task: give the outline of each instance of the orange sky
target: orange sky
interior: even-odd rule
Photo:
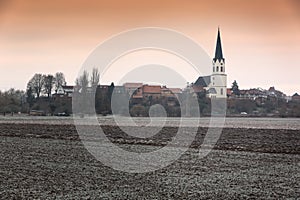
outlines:
[[[220,26],[223,46],[223,51],[226,61],[229,86],[236,78],[241,88],[260,87],[266,88],[274,86],[290,95],[296,92],[300,93],[300,65],[297,61],[300,50],[300,15],[299,11],[300,5],[297,0],[253,0],[249,1],[239,0],[211,0],[207,1],[195,0],[123,0],[94,0],[90,1],[78,0],[61,1],[57,0],[48,1],[30,0],[0,0],[0,91],[13,87],[25,89],[27,81],[37,72],[44,73],[54,73],[58,71],[64,72],[68,83],[72,84],[83,62],[92,50],[100,43],[112,35],[131,28],[152,26],[174,29],[192,38],[204,48],[210,56],[214,55],[217,27]]]

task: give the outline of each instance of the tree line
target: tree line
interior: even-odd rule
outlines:
[[[33,77],[29,80],[27,84],[26,91],[21,90],[17,90],[12,88],[7,91],[0,91],[0,111],[4,116],[7,113],[12,113],[10,114],[21,112],[27,113],[38,100],[41,96],[45,95],[50,99],[51,94],[55,91],[56,93],[60,86],[66,85],[65,75],[61,72],[58,72],[53,75],[37,73],[33,75]]]
[[[4,114],[22,112],[27,113],[31,110],[43,110],[48,114],[52,114],[64,112],[70,114],[75,111],[72,108],[72,98],[66,96],[55,98],[59,96],[52,96],[53,93],[57,93],[59,88],[66,85],[64,73],[58,72],[53,75],[37,73],[28,81],[26,91],[11,89],[7,91],[0,91],[0,112]],[[84,71],[75,81],[75,91],[73,95],[77,95],[81,107],[82,106],[92,110],[86,110],[86,113],[91,113],[96,111],[97,114],[111,114],[111,99],[113,92],[116,88],[113,83],[109,86],[99,87],[100,75],[98,70],[95,67],[91,72]],[[286,101],[285,99],[272,96],[265,98],[248,99],[232,98],[227,98],[227,115],[237,115],[243,112],[257,116],[266,116],[270,114],[283,117],[300,117],[300,106],[299,101]],[[129,111],[132,116],[148,116],[149,108],[155,104],[161,104],[167,111],[168,116],[180,116],[186,113],[193,115],[193,107],[198,105],[190,105],[190,108],[183,108],[182,111],[176,100],[173,106],[169,106],[166,98],[163,97],[158,99],[145,99],[137,104],[130,100],[129,105]],[[210,99],[206,97],[206,92],[197,95],[200,111],[202,116],[209,116],[211,111]],[[117,95],[118,105],[117,114],[123,114],[124,106],[128,105],[122,102],[131,98],[124,92]],[[235,96],[239,96],[241,92],[239,88],[238,84],[235,80],[231,86],[231,91]],[[178,97],[181,102],[184,102],[187,96],[193,94],[183,93]],[[88,105],[96,105],[93,109]]]
[[[50,97],[54,89],[56,93],[59,88],[60,87],[66,85],[65,77],[63,73],[62,72],[58,72],[54,75],[49,74],[47,75],[39,73],[34,74],[34,75],[29,81],[27,84],[27,94],[30,94],[27,96],[33,96],[37,98],[38,98],[42,95],[40,94],[46,94],[48,98],[49,97]]]

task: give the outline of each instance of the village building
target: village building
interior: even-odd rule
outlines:
[[[65,86],[59,86],[55,94],[53,95],[60,97],[72,97],[72,95],[74,92],[74,86],[69,86],[63,85]]]
[[[159,99],[161,96],[161,86],[157,85],[144,85],[142,86],[143,98],[148,99]]]
[[[296,93],[292,96],[291,100],[294,101],[300,101],[300,95],[297,93]]]
[[[128,96],[132,96],[133,93],[139,88],[143,86],[143,83],[139,83],[127,82],[129,83],[124,83],[123,85],[125,89],[125,91],[130,95]]]
[[[182,94],[182,89],[180,88],[168,88],[167,86],[163,86],[161,89],[161,95],[165,97],[172,98],[176,98],[177,96],[177,99],[179,95]]]
[[[149,85],[145,84],[138,88],[134,91],[131,97],[131,103],[136,104],[142,103],[143,101],[150,102],[158,102],[163,100],[170,106],[175,105],[178,100],[179,95],[182,94],[182,89],[178,88],[167,88],[166,86],[154,85]]]
[[[215,57],[213,58],[212,65],[212,74],[209,76],[200,76],[192,86],[193,90],[197,93],[199,92],[206,91],[207,96],[210,98],[226,98],[227,96],[227,76],[225,68],[225,59],[223,56],[223,54],[221,42],[220,30],[218,29],[216,48],[215,53]]]
[[[242,90],[238,91],[241,93],[239,95],[234,98],[238,98],[245,99],[250,99],[254,100],[258,98],[267,98],[268,94],[267,96],[267,91],[264,90],[260,88],[250,88],[252,89]]]

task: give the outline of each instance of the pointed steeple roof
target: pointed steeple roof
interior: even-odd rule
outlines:
[[[215,56],[213,60],[215,60],[213,61],[220,60],[218,61],[224,60],[222,50],[221,40],[219,27],[218,29],[217,41],[216,45]]]

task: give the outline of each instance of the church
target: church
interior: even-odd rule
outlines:
[[[215,51],[215,55],[212,61],[212,74],[209,76],[203,76],[199,77],[193,85],[193,87],[200,87],[206,90],[207,97],[212,98],[226,98],[227,96],[227,74],[224,72],[226,71],[225,64],[225,60],[223,56],[221,41],[220,31],[218,28],[216,47]]]

